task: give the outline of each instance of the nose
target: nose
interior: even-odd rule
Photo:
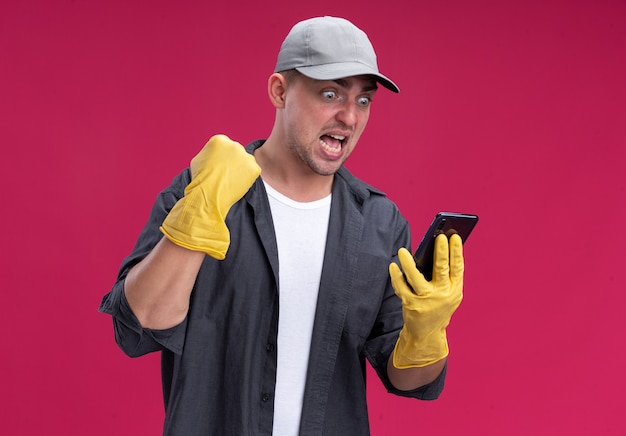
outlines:
[[[349,127],[353,127],[357,123],[358,119],[358,110],[354,101],[345,101],[341,106],[337,112],[336,117],[340,122]]]

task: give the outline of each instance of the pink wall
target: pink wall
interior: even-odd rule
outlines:
[[[625,432],[623,393],[626,389],[623,313],[626,300],[623,280],[626,212],[626,177],[624,169],[626,142],[626,2],[618,0],[446,1],[403,0],[386,2],[375,8],[356,1],[319,0],[310,6],[291,1],[265,2],[152,1],[8,1],[0,3],[0,176],[4,191],[0,228],[3,234],[0,253],[3,404],[0,411],[3,435],[159,435],[163,416],[157,355],[130,360],[114,344],[110,319],[95,310],[113,282],[121,259],[129,252],[156,195],[214,133],[223,132],[244,143],[267,134],[274,116],[264,88],[279,45],[290,26],[301,18],[325,14],[345,16],[367,31],[376,46],[382,70],[398,83],[403,93],[378,92],[369,126],[348,167],[387,192],[411,221],[416,243],[435,211],[448,210],[479,213],[481,221],[466,247],[466,296],[450,327],[451,359],[447,387],[440,400],[428,404],[389,396],[370,378],[372,434],[508,435],[617,434]]]

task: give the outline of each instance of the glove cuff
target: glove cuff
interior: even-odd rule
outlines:
[[[424,367],[435,363],[447,357],[449,353],[446,330],[437,331],[423,338],[419,339],[413,338],[409,331],[404,327],[401,331],[393,352],[393,364],[396,368],[401,369],[416,367]]]
[[[229,241],[208,240],[200,241],[206,243],[203,245],[197,245],[198,238],[192,238],[184,234],[171,229],[169,231],[165,228],[166,224],[165,224],[158,229],[172,242],[184,248],[194,251],[200,251],[218,260],[222,260],[224,259],[229,246]]]
[[[160,227],[160,231],[172,242],[182,247],[195,251],[201,251],[218,260],[223,260],[230,245],[230,233],[219,211],[215,209],[213,204],[206,201],[200,189],[196,189],[186,193],[174,206],[165,219]]]

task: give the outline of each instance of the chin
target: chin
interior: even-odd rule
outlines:
[[[343,164],[343,162],[336,165],[331,166],[325,165],[327,166],[317,166],[311,169],[315,172],[315,173],[321,176],[333,176],[340,168]]]

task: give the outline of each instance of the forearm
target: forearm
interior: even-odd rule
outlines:
[[[130,270],[126,278],[124,290],[128,303],[139,321],[144,328],[160,330],[172,327],[183,321],[188,312],[190,295],[199,270],[205,257],[204,253],[185,249],[173,243],[166,238],[162,238],[149,255]]]
[[[438,377],[444,368],[447,360],[447,358],[442,359],[430,365],[403,369],[396,368],[393,364],[393,353],[389,359],[387,366],[387,372],[390,381],[397,390],[408,391],[413,390],[430,383]]]

